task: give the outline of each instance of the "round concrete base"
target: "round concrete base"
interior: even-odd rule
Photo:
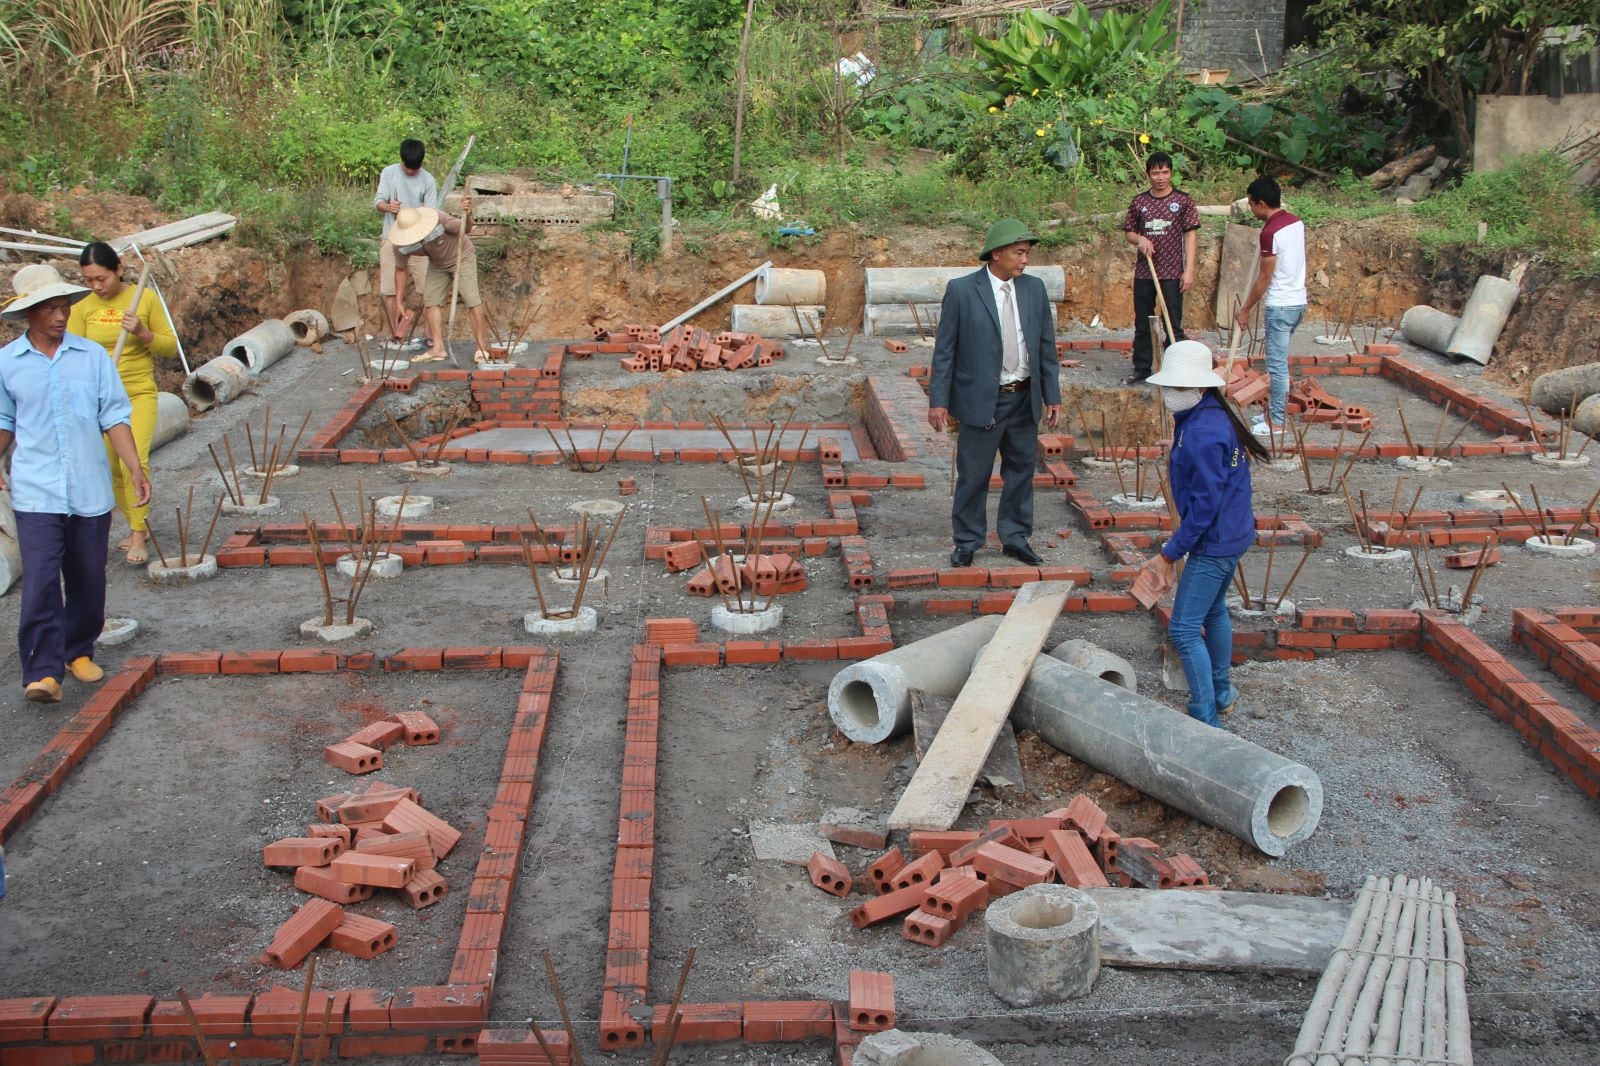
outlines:
[[[398,468],[401,472],[423,477],[444,477],[450,475],[452,469],[448,463],[440,462],[429,464],[420,464],[414,461],[408,461],[398,464]]]
[[[859,360],[852,356],[846,356],[842,358],[832,358],[823,356],[816,359],[817,363],[825,366],[834,367],[839,367],[854,366],[859,364]]]
[[[140,626],[137,620],[129,618],[113,618],[107,617],[102,632],[96,639],[96,644],[102,646],[115,646],[129,642],[138,634]]]
[[[1364,550],[1358,545],[1346,547],[1344,553],[1347,557],[1364,566],[1380,566],[1388,564],[1408,564],[1412,556],[1408,549],[1378,547],[1369,552]]]
[[[1225,602],[1231,617],[1243,621],[1261,621],[1292,622],[1296,616],[1296,605],[1285,598],[1274,606],[1270,605],[1265,609],[1245,608],[1240,597],[1230,595]],[[1261,599],[1253,601],[1259,603]]]
[[[598,619],[593,607],[581,607],[575,618],[547,618],[538,611],[527,612],[524,616],[524,627],[527,632],[534,635],[549,636],[584,634],[596,632]]]
[[[473,369],[480,370],[502,370],[515,367],[516,363],[506,360],[488,360],[480,362],[475,361]]]
[[[1398,456],[1395,464],[1401,469],[1418,474],[1430,474],[1451,468],[1454,464],[1448,459],[1420,456]]]
[[[401,505],[402,496],[388,496],[378,498],[375,505],[377,514],[380,518],[391,519],[398,517],[405,519],[414,519],[428,517],[433,513],[434,501],[432,497],[423,495],[406,495],[403,509]]]
[[[1259,464],[1263,468],[1277,472],[1298,472],[1303,464],[1300,455],[1293,455],[1268,460]]]
[[[1562,557],[1587,557],[1595,554],[1595,545],[1593,541],[1574,537],[1570,544],[1566,543],[1564,537],[1552,537],[1548,539],[1543,536],[1534,536],[1524,541],[1524,545],[1529,551],[1537,554]]]
[[[148,564],[147,573],[150,578],[159,583],[172,583],[195,582],[210,579],[217,574],[217,565],[214,556],[206,555],[186,566],[172,565],[164,565],[158,560],[153,560]]]
[[[277,513],[280,507],[280,501],[278,497],[269,495],[265,501],[253,500],[247,496],[244,503],[235,503],[230,500],[224,499],[221,506],[221,514],[238,517],[259,516],[265,516]]]
[[[361,636],[371,631],[374,625],[370,619],[357,616],[352,623],[324,624],[320,618],[308,619],[300,624],[299,631],[302,638],[316,638],[328,643],[333,643]]]
[[[737,500],[737,505],[743,510],[766,512],[770,508],[773,512],[788,510],[794,505],[795,499],[793,495],[788,493],[783,493],[775,500],[756,500],[746,495],[740,496]]]
[[[394,358],[396,359],[385,359],[381,361],[375,361],[371,364],[373,369],[380,374],[391,374],[408,369],[411,364],[409,360]]]
[[[1590,461],[1590,456],[1571,453],[1559,456],[1551,453],[1535,453],[1528,456],[1535,464],[1557,469],[1569,469],[1587,466]]]
[[[749,635],[773,631],[781,623],[783,615],[783,605],[774,604],[762,610],[746,612],[731,611],[726,606],[719,604],[712,607],[711,622],[714,628],[731,635]]]
[[[1165,498],[1161,496],[1145,497],[1137,497],[1122,493],[1116,493],[1111,496],[1110,502],[1115,506],[1129,510],[1164,510],[1166,506]]]
[[[1132,467],[1134,463],[1132,459],[1109,460],[1090,456],[1079,460],[1084,466],[1094,470],[1113,471],[1120,466],[1124,468]]]
[[[578,500],[568,507],[575,513],[593,518],[613,518],[623,510],[623,505],[620,501],[605,499]]]
[[[1474,506],[1500,509],[1513,506],[1511,499],[1503,489],[1484,489],[1467,491],[1460,494],[1460,499],[1464,502]]]
[[[385,552],[378,555],[370,567],[371,572],[370,576],[376,578],[394,578],[400,576],[404,568],[404,563],[401,555]],[[336,562],[337,572],[344,577],[355,578],[357,571],[357,556],[352,553],[340,557]]]
[[[776,461],[758,464],[750,456],[730,461],[726,464],[737,471],[742,466],[744,473],[747,477],[762,477],[772,474],[781,464]]]
[[[280,465],[273,469],[272,476],[274,480],[295,476],[300,473],[299,465],[290,463]],[[266,477],[266,471],[252,466],[245,468],[242,472],[244,476],[261,479]]]
[[[1450,586],[1444,595],[1440,597],[1437,610],[1454,616],[1454,620],[1464,625],[1471,625],[1481,617],[1485,602],[1482,595],[1474,594],[1471,604],[1463,610],[1461,602],[1462,598],[1462,590],[1455,586]],[[1419,611],[1434,609],[1424,600],[1418,599],[1408,605],[1408,610]]]
[[[1353,341],[1348,337],[1340,337],[1324,335],[1318,335],[1313,339],[1316,344],[1330,347],[1341,346],[1351,349],[1353,354]]]
[[[381,350],[386,351],[418,350],[424,346],[424,339],[420,337],[413,337],[409,339],[397,341],[392,339],[381,342],[376,346]],[[372,339],[369,335],[368,340]]]
[[[1098,903],[1086,892],[1065,886],[1038,884],[989,903],[985,915],[988,973],[991,990],[1009,1005],[1021,1007],[1060,1002],[1086,995],[1091,991],[1100,967],[1098,936],[1100,918]]]
[[[1003,1066],[999,1059],[972,1042],[941,1033],[906,1032],[896,1028],[867,1035],[855,1049],[852,1061],[857,1066]]]

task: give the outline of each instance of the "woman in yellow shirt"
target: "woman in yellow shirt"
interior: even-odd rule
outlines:
[[[71,307],[68,332],[91,339],[113,352],[121,329],[129,332],[117,367],[133,407],[131,426],[144,476],[149,477],[149,453],[156,424],[158,388],[154,371],[154,358],[170,359],[177,354],[177,339],[166,312],[152,288],[145,289],[137,309],[131,307],[135,288],[120,277],[121,259],[104,241],[87,244],[80,256],[83,278],[92,292]],[[138,506],[130,475],[108,445],[116,503],[129,523],[130,535],[117,548],[125,551],[127,563],[137,565],[148,562],[147,535],[148,506]]]

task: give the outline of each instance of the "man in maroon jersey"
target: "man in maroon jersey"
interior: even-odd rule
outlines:
[[[1158,282],[1176,335],[1167,339],[1168,345],[1185,339],[1182,323],[1183,297],[1194,281],[1199,215],[1193,199],[1172,185],[1173,159],[1165,152],[1154,152],[1147,158],[1147,175],[1151,187],[1133,199],[1123,225],[1125,239],[1137,249],[1133,288],[1135,331],[1132,354],[1134,372],[1122,381],[1123,386],[1141,385],[1151,374],[1153,347],[1149,319],[1158,313],[1156,290]],[[1151,278],[1150,262],[1153,258],[1157,277]]]

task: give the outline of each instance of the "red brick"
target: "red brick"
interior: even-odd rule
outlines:
[[[342,1058],[390,1057],[422,1056],[433,1049],[434,1041],[431,1036],[425,1034],[404,1035],[345,1036],[338,1041],[338,1055]]]
[[[263,963],[286,969],[295,968],[313,950],[323,942],[342,921],[343,911],[338,905],[323,899],[313,899],[301,906],[296,913],[281,925],[261,957]]]
[[[808,862],[807,869],[811,882],[818,888],[832,895],[842,897],[847,896],[853,886],[853,878],[844,864],[820,851],[815,851]]]
[[[721,647],[713,643],[695,643],[667,646],[662,649],[664,663],[669,666],[715,667],[721,665]]]
[[[393,995],[387,991],[368,989],[355,989],[348,992],[348,1007],[349,1027],[352,1032],[386,1032],[389,1028],[389,1010]]]
[[[342,824],[349,825],[365,822],[381,822],[397,804],[405,800],[417,801],[421,798],[414,789],[396,786],[376,780],[369,781],[364,790],[349,796],[336,805],[332,813]]]
[[[694,620],[687,618],[646,618],[644,622],[644,639],[646,643],[661,645],[696,643],[699,639],[699,626]]]
[[[776,663],[781,660],[782,644],[774,641],[730,641],[724,644],[723,655],[727,665],[764,664]]]
[[[741,1040],[743,1033],[743,1003],[679,1003],[680,1017],[674,1043],[705,1043]],[[654,1007],[652,1032],[654,1040],[660,1045],[668,1031],[670,1004],[659,1004]]]
[[[221,995],[208,993],[191,999],[190,1005],[203,1033],[208,1036],[227,1036],[246,1033],[246,1019],[253,1000],[251,995]],[[150,1036],[154,1038],[193,1038],[194,1030],[179,1000],[157,1002],[149,1017]]]
[[[224,652],[221,657],[219,670],[220,674],[250,675],[273,674],[279,672],[280,651],[242,651],[240,652]]]
[[[1013,884],[1022,886],[1051,881],[1054,876],[1054,868],[1051,863],[1027,853],[1002,846],[994,841],[982,845],[975,851],[972,864],[976,870],[987,878],[999,877]]]
[[[380,720],[368,724],[346,738],[346,742],[359,744],[379,750],[385,750],[405,732],[404,727],[399,722]]]
[[[960,923],[917,909],[907,915],[902,925],[902,937],[906,940],[932,947],[939,947],[960,927]]]
[[[92,1043],[79,1045],[20,1047],[0,1050],[0,1062],[7,1066],[85,1066],[95,1063],[98,1057],[98,1050]],[[192,1055],[192,1043],[189,1049]]]
[[[923,912],[948,919],[959,925],[965,922],[972,912],[985,906],[989,897],[989,888],[987,883],[976,877],[957,877],[942,881],[929,888],[919,908]]]
[[[959,866],[971,863],[979,848],[987,844],[994,843],[1010,846],[1007,842],[1014,842],[1020,848],[1024,846],[1008,825],[999,828],[991,829],[981,834],[971,842],[956,849],[949,854],[947,861],[949,866]]]
[[[1361,620],[1362,629],[1369,632],[1406,632],[1421,631],[1421,616],[1414,611],[1399,609],[1370,609],[1362,613]]]
[[[335,950],[364,959],[371,959],[393,947],[397,939],[396,927],[388,922],[362,915],[346,913],[342,922],[329,936],[329,943]]]
[[[158,670],[161,674],[188,675],[206,675],[219,673],[222,653],[218,652],[200,651],[202,652],[171,652],[160,654]]]
[[[383,821],[383,828],[389,832],[398,833],[416,829],[424,831],[428,837],[436,858],[443,859],[461,838],[461,833],[446,822],[409,799],[397,803]]]
[[[1288,630],[1280,630],[1277,635],[1277,643],[1280,648],[1296,648],[1325,649],[1333,647],[1334,642],[1332,633],[1319,633]]]
[[[263,847],[263,865],[271,867],[320,867],[328,865],[336,856],[345,850],[345,844],[336,837],[284,838]]]
[[[390,1007],[390,1022],[393,1029],[400,1030],[466,1026],[482,1023],[487,1017],[488,1000],[482,985],[443,985],[405,988],[396,992]]]
[[[938,871],[945,867],[946,861],[943,855],[936,851],[929,851],[894,872],[888,880],[894,889],[898,890],[917,886],[925,887],[932,882]]]
[[[295,886],[301,890],[338,904],[350,904],[370,899],[374,892],[373,886],[342,882],[325,868],[303,867],[296,870]]]
[[[361,853],[409,859],[414,863],[416,873],[434,869],[437,861],[426,833],[419,829],[398,833],[386,833],[357,843],[356,848]]]
[[[1064,809],[1051,813],[1062,817],[1066,827],[1076,830],[1086,845],[1093,845],[1107,826],[1107,815],[1092,798],[1081,794],[1074,797]]]
[[[777,1001],[745,1002],[744,1007],[743,1039],[748,1043],[795,1042],[819,1038],[831,1038],[834,1024],[831,1002],[817,1000],[813,1001]]]
[[[1075,831],[1063,830],[1048,834],[1044,842],[1045,852],[1056,867],[1059,880],[1065,885],[1082,888],[1109,887],[1109,883],[1080,835]]]
[[[1393,637],[1378,633],[1364,633],[1360,634],[1338,634],[1335,639],[1335,647],[1339,650],[1384,650],[1391,649],[1395,646]]]
[[[906,856],[899,847],[893,847],[868,865],[867,872],[868,878],[873,881],[881,895],[893,889],[892,881],[894,874],[907,864]]]
[[[346,852],[335,859],[328,868],[333,877],[346,883],[389,888],[404,888],[416,873],[414,861],[392,856],[374,855],[356,850]]]
[[[438,744],[440,733],[439,727],[426,713],[418,711],[404,711],[392,715],[393,720],[401,726],[404,731],[404,739],[407,746],[417,746]]]
[[[959,848],[977,840],[979,833],[972,831],[912,831],[908,836],[908,845],[914,854],[919,856],[930,851],[936,851],[945,856]]]
[[[852,970],[849,975],[849,996],[846,1023],[849,1029],[859,1032],[877,1032],[895,1028],[896,1012],[893,975],[889,973],[858,970]]]
[[[405,648],[390,655],[384,661],[384,668],[388,671],[439,670],[443,668],[443,649]]]
[[[448,893],[448,882],[434,870],[418,872],[406,882],[402,889],[402,895],[414,909],[420,909],[437,902]]]
[[[850,912],[850,920],[855,928],[862,929],[905,913],[919,907],[926,893],[926,888],[921,884],[884,894],[860,904]]]
[[[44,1040],[46,1021],[57,1003],[56,996],[17,998],[0,1000],[0,1044]]]
[[[383,765],[383,752],[362,744],[347,742],[342,742],[324,747],[324,759],[328,764],[353,774],[363,774],[381,769]]]
[[[1304,629],[1320,631],[1339,630],[1352,630],[1356,629],[1357,617],[1353,611],[1345,609],[1300,609],[1299,625]]]

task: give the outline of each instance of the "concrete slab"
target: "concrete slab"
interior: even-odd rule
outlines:
[[[830,858],[836,858],[832,844],[819,835],[814,825],[761,822],[751,822],[750,836],[756,859],[760,861],[774,861],[803,866],[809,861],[813,853],[819,851]]]
[[[1192,970],[1247,970],[1278,973],[1321,974],[1347,923],[1352,909],[1352,903],[1311,897],[1230,891],[1124,889],[1089,889],[1101,909],[1100,950],[1102,962],[1113,966],[1170,968]]]

